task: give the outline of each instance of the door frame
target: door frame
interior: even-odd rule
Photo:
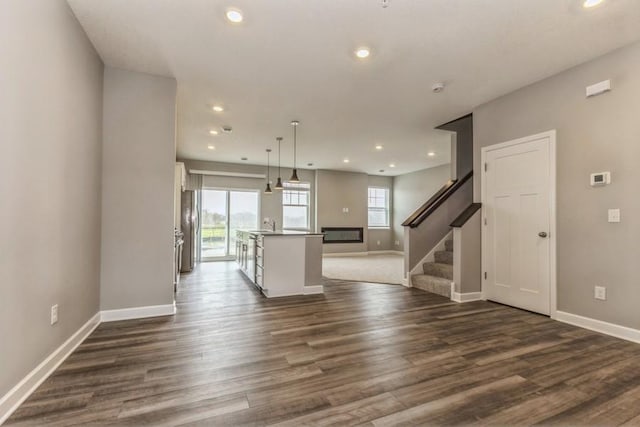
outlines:
[[[550,316],[552,319],[556,319],[557,307],[557,262],[556,247],[557,243],[556,234],[556,188],[557,184],[556,175],[556,141],[557,131],[554,129],[548,131],[508,141],[487,146],[481,148],[481,191],[482,213],[483,223],[486,218],[486,174],[485,165],[488,152],[526,143],[543,138],[549,138],[549,162],[550,172],[549,205],[550,209],[549,228],[549,272],[550,276],[549,280]],[[481,234],[481,255],[482,275],[486,272],[490,261],[486,259],[487,250],[486,252],[487,238],[483,224]],[[486,301],[485,286],[485,279],[481,276],[482,290],[482,299]]]
[[[202,212],[201,212],[203,205],[201,200],[202,196],[202,191],[226,191],[227,223],[225,245],[228,255],[202,258],[201,255],[201,239],[199,235],[197,239],[198,243],[198,258],[199,262],[208,262],[231,261],[236,260],[236,254],[231,253],[232,249],[230,245],[230,217],[229,213],[230,207],[230,192],[236,192],[257,193],[257,228],[260,228],[261,220],[261,189],[228,187],[213,187],[203,186],[200,192],[199,209],[200,218],[202,218]]]

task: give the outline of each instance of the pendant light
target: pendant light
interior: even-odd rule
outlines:
[[[271,149],[266,149],[267,155],[267,160],[268,158],[267,165],[267,182],[266,187],[264,193],[267,194],[272,194],[272,190],[270,184],[270,172],[269,174],[270,166],[269,161]]]
[[[299,125],[299,121],[295,120],[290,123],[293,127],[294,131],[294,165],[292,174],[290,179],[288,180],[291,182],[296,183],[300,182],[300,181],[297,174],[296,162],[297,134],[297,126]]]
[[[283,188],[283,184],[281,178],[281,143],[283,139],[282,137],[277,137],[276,139],[278,143],[278,175],[277,182],[274,188],[274,189],[278,190],[282,190]]]

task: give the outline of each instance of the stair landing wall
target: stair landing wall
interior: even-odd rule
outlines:
[[[429,218],[416,228],[404,227],[405,231],[405,273],[410,272],[451,230],[450,223],[456,219],[458,215],[466,209],[473,199],[473,179],[470,179],[443,203]]]

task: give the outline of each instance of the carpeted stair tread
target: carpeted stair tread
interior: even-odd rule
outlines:
[[[453,240],[446,240],[445,243],[445,250],[448,251],[453,252]]]
[[[423,270],[424,274],[442,278],[452,280],[453,278],[453,265],[435,262],[427,262],[423,264]]]
[[[412,281],[412,286],[418,289],[451,298],[451,280],[439,277],[423,274],[421,275],[414,275],[411,277]]]
[[[451,251],[436,251],[434,255],[435,257],[435,262],[438,263],[453,265],[453,252]]]

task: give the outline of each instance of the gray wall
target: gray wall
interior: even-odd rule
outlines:
[[[371,187],[387,188],[389,192],[390,214],[389,212],[391,226],[386,229],[368,229],[368,233],[365,229],[368,235],[368,251],[394,250],[393,243],[393,223],[394,219],[393,214],[393,182],[394,178],[389,176],[380,176],[368,175],[368,186]]]
[[[472,181],[470,180],[464,184],[455,192],[436,210],[429,216],[429,220],[424,222],[415,228],[404,227],[405,257],[405,271],[410,272],[451,230],[450,224],[468,207],[473,197],[473,188]]]
[[[461,293],[466,293],[481,292],[481,229],[482,211],[478,210],[462,227],[454,228],[453,236],[454,248],[454,273],[453,280],[455,284],[455,291]]]
[[[173,303],[173,250],[175,135],[175,114],[176,80],[106,67],[104,75],[104,110],[103,133],[101,305],[102,310],[169,304]]]
[[[324,227],[364,227],[364,243],[332,244],[323,244],[323,253],[364,252],[368,250],[367,224],[368,220],[368,187],[369,179],[367,174],[359,173],[323,170],[316,170],[316,177],[317,231]],[[343,208],[349,208],[349,213],[343,213]]]
[[[260,205],[259,226],[262,226],[262,220],[266,217],[276,219],[276,229],[282,229],[282,192],[274,190],[272,195],[264,194],[267,179],[216,176],[203,176],[203,186],[228,189],[248,189],[260,191]],[[219,171],[256,174],[266,174],[266,166],[203,161],[195,160],[183,160],[188,171],[192,170]],[[315,184],[315,172],[310,170],[298,169],[298,176],[302,182],[309,182],[313,193]],[[310,226],[313,231],[315,224],[315,212],[314,197],[312,193],[310,202]],[[283,181],[287,181],[293,171],[289,168],[282,167],[281,174]],[[272,190],[277,178],[277,168],[272,168],[270,176],[272,183]]]
[[[451,178],[451,166],[447,164],[432,168],[394,177],[393,184],[393,238],[394,250],[404,251],[404,229],[401,225],[413,212],[423,204]],[[398,244],[394,244],[397,240]]]
[[[0,398],[99,311],[101,136],[102,102],[102,63],[66,3],[62,0],[30,1],[0,1],[0,149],[0,204],[0,223],[4,224],[0,247],[0,270],[3,274],[0,289]],[[59,304],[59,323],[50,326],[50,306]]]
[[[325,252],[352,252],[386,250],[392,249],[392,229],[375,229],[367,230],[367,186],[375,186],[389,189],[391,195],[393,188],[393,177],[371,176],[361,173],[355,173],[331,171],[318,171],[298,169],[300,180],[311,184],[310,222],[312,231],[316,231],[316,205],[318,197],[322,200],[318,218],[325,223],[320,223],[318,230],[323,226],[339,226],[343,225],[365,227],[365,244],[349,244],[323,245]],[[203,187],[260,190],[260,220],[266,217],[275,218],[278,230],[282,225],[282,192],[275,191],[270,195],[264,194],[265,179],[213,176],[203,176]],[[188,171],[193,170],[219,171],[256,174],[266,174],[266,166],[192,160],[183,160]],[[281,173],[284,182],[291,176],[291,169],[283,167]],[[277,178],[277,168],[272,168],[270,177],[273,186]],[[342,214],[342,207],[349,207],[349,214]],[[315,185],[317,172],[320,177],[320,186]],[[360,195],[354,198],[354,194]]]
[[[637,195],[640,182],[640,119],[640,44],[635,44],[522,89],[477,108],[474,112],[476,170],[480,170],[480,148],[489,145],[557,128],[557,261],[558,309],[572,313],[634,328],[640,328],[640,262],[640,199]],[[595,98],[585,99],[585,86],[612,78],[613,91]],[[596,188],[589,187],[589,173],[611,170],[612,185]],[[620,208],[622,220],[619,224],[607,224],[608,208]],[[595,285],[607,286],[607,301],[598,301],[593,298]],[[480,200],[480,182],[476,179],[475,198]]]

